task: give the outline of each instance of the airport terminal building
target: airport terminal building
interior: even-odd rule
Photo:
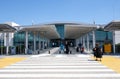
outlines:
[[[18,54],[38,54],[42,50],[53,47],[59,47],[62,42],[63,44],[67,41],[70,45],[70,47],[75,47],[79,45],[80,44],[82,44],[85,50],[85,52],[89,52],[88,53],[92,52],[93,47],[95,47],[95,43],[99,43],[101,47],[107,46],[108,44],[111,46],[110,49],[111,51],[109,52],[114,52],[115,54],[115,44],[116,38],[115,33],[119,33],[114,31],[120,29],[120,21],[113,21],[106,25],[102,25],[90,24],[80,23],[62,22],[41,24],[31,25],[21,26],[13,22],[7,23],[1,23],[0,26],[0,53],[1,55]],[[119,43],[118,40],[117,43]]]

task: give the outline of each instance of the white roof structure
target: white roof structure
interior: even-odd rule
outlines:
[[[120,20],[115,20],[111,22],[104,27],[105,30],[108,31],[115,31],[116,29],[116,31],[120,30]]]
[[[20,26],[20,25],[14,22],[5,22],[5,24],[7,24],[13,27]]]
[[[104,29],[107,31],[115,31],[115,36],[114,34],[115,38],[114,36],[115,41],[115,45],[116,44],[120,43],[120,20],[115,20],[106,25]]]
[[[20,30],[21,31],[27,31],[38,32],[43,33],[44,31],[44,36],[50,39],[59,39],[60,37],[55,26],[57,24],[64,24],[64,27],[65,31],[64,29],[65,38],[73,39],[80,38],[78,37],[82,36],[87,33],[97,29],[97,26],[93,24],[86,24],[72,23],[62,23],[58,22],[60,23],[53,23],[47,24],[37,25],[23,26],[25,27]]]
[[[15,28],[8,24],[0,24],[0,32],[12,32],[16,31],[16,28]]]

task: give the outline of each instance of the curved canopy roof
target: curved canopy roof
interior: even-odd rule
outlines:
[[[8,24],[0,24],[0,32],[12,32],[16,31],[16,29]]]
[[[75,39],[80,37],[81,36],[82,36],[87,33],[97,29],[97,26],[93,24],[86,24],[72,23],[50,23],[50,24],[36,25],[25,26],[19,31],[27,31],[38,32],[43,33],[44,31],[44,36],[50,39],[59,39],[60,37],[60,36],[56,29],[55,25],[58,24],[63,24],[64,25],[64,29],[65,39]]]
[[[120,21],[116,21],[118,20],[114,21],[113,21],[106,25],[104,28],[106,31],[111,31],[120,30]]]

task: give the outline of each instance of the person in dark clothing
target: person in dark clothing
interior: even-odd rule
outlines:
[[[96,60],[99,58],[101,62],[102,54],[102,49],[100,48],[98,42],[93,50],[94,52],[94,57],[96,57]]]
[[[84,53],[84,47],[82,45],[80,51],[81,49],[81,53]]]
[[[78,45],[80,48],[81,50],[82,45],[80,42]]]
[[[79,45],[78,43],[78,46],[76,48],[76,52],[79,52],[79,48],[80,50]]]
[[[79,52],[79,47],[77,45],[76,52]]]
[[[96,59],[96,50],[95,52],[96,48],[97,47],[93,48],[93,54]]]
[[[65,44],[66,54],[69,54],[69,45],[67,41],[66,42]]]

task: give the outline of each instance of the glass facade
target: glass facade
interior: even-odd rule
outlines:
[[[44,49],[44,45],[47,44],[48,47],[48,42],[47,42],[47,39],[44,38],[44,37],[40,37],[40,33],[39,32],[28,32],[28,51],[32,52],[36,50],[39,50],[39,42],[40,42],[40,49],[42,50],[42,49]],[[25,54],[25,32],[16,32],[16,33],[14,33],[14,45],[16,49],[16,54]],[[34,44],[34,43],[36,43]],[[35,46],[34,46],[35,45]],[[35,47],[35,48],[34,48]]]
[[[97,30],[96,32],[95,30],[96,42],[100,44],[100,45],[104,45],[105,41],[108,40],[111,44],[112,42],[112,37],[113,39],[112,34],[112,32],[101,31]]]
[[[24,54],[25,48],[25,32],[16,32],[14,35],[14,46],[15,46],[17,51],[16,54]],[[43,44],[45,44],[45,40],[43,38],[39,38],[39,33],[36,33],[35,36],[35,43],[37,44],[34,44],[34,32],[28,32],[28,48],[32,51],[34,51],[34,45],[36,45],[36,50],[40,49],[39,48],[39,39],[40,41],[40,47],[43,48]],[[100,44],[100,46],[103,46],[105,44],[105,40],[109,40],[112,45],[112,32],[109,32],[96,30],[95,33],[95,37],[96,41],[95,42]],[[60,37],[60,39],[52,39],[51,42],[51,47],[53,42],[55,44],[55,46],[59,46],[61,42],[61,40],[62,37],[63,40],[64,36],[64,25],[56,25],[57,30],[61,37],[61,39]],[[88,34],[89,42],[89,48],[92,49],[93,47],[93,41],[92,32]],[[87,48],[87,36],[85,36],[84,40],[85,38],[85,48]],[[71,41],[69,40],[71,39],[67,40],[67,41]],[[66,40],[65,38],[64,41]],[[75,40],[74,38],[73,40]],[[74,45],[74,42],[73,43]]]
[[[4,43],[4,33],[0,33],[0,54],[5,54],[5,50]]]
[[[25,33],[23,32],[18,32],[14,33],[14,43],[13,43],[16,49],[16,54],[24,54],[25,50]]]
[[[59,34],[61,39],[64,39],[64,24],[56,24],[55,26],[57,30],[57,31]]]
[[[113,41],[112,32],[108,32],[104,31],[101,30],[101,32],[99,29],[93,32],[95,32],[95,41],[97,44],[98,42],[100,46],[103,47],[103,46],[106,42],[111,44],[112,45],[113,44],[112,39]],[[93,49],[93,33],[91,31],[88,35],[89,41],[89,49]],[[87,35],[84,36],[85,43],[85,47],[87,50]]]
[[[32,51],[33,52],[40,49],[44,49],[44,47],[47,43],[47,47],[48,45],[47,39],[44,36],[43,34],[42,36],[40,32],[28,32],[28,50]],[[61,42],[65,43],[65,41],[67,41],[73,44],[72,46],[75,46],[75,40],[77,39],[66,39],[64,35],[65,31],[64,33],[65,29],[64,24],[56,24],[55,26],[59,35],[60,35],[60,38],[54,39],[49,39],[49,42],[51,43],[49,43],[51,47],[56,47],[60,46]],[[26,40],[25,36],[25,32],[15,32],[14,34],[13,43],[14,48],[15,46],[16,54],[25,54],[25,38]],[[108,32],[100,30],[96,30],[95,33],[95,42],[100,44],[100,46],[103,46],[105,43],[107,39],[112,45],[113,36],[112,38],[112,32]],[[4,46],[4,34],[2,35],[1,33],[0,38],[0,54],[4,53],[3,50],[4,52],[4,48],[1,47]],[[89,48],[92,49],[93,47],[93,34],[91,31],[89,34],[88,32],[89,44]],[[85,42],[84,44],[86,49],[88,47],[87,40],[87,35],[84,36]]]

